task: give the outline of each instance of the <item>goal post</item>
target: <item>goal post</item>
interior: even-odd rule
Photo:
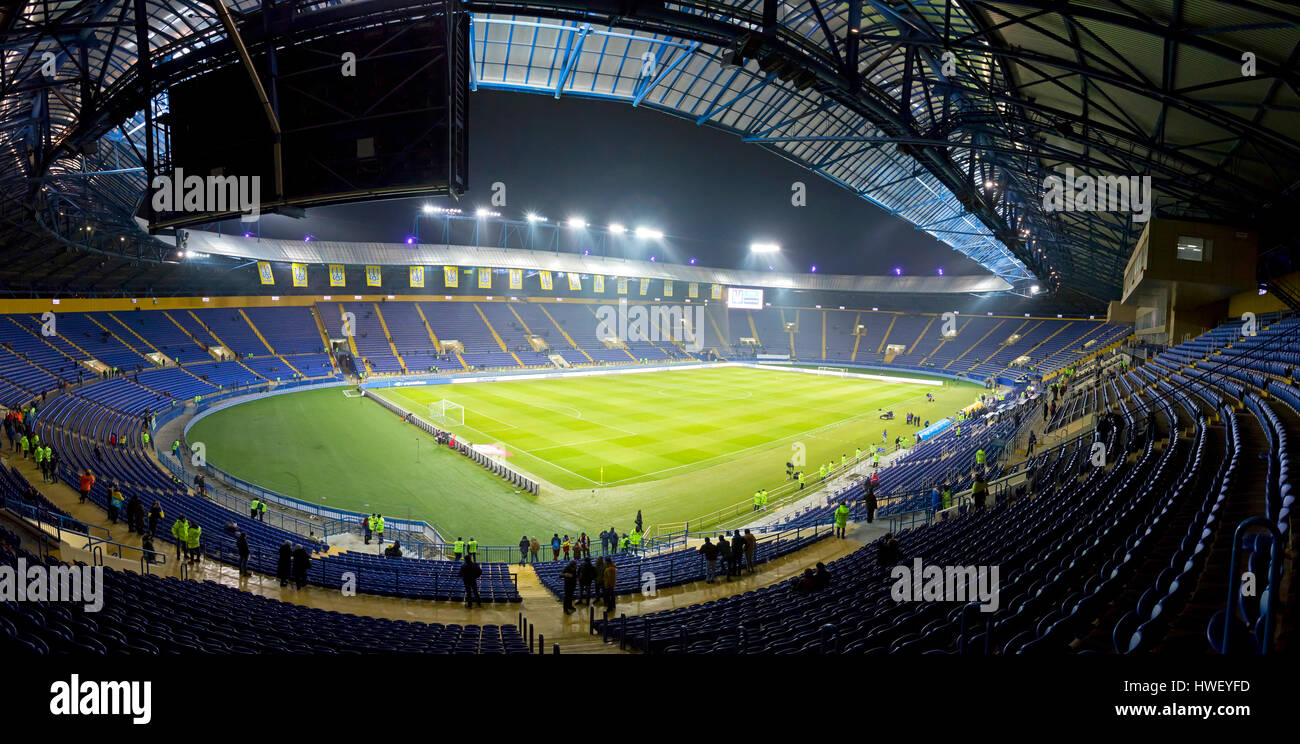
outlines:
[[[429,414],[432,420],[443,425],[452,425],[465,426],[465,410],[463,406],[446,399],[442,399],[434,403],[429,403]]]

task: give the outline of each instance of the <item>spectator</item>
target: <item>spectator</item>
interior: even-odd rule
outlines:
[[[159,501],[154,501],[148,515],[149,523],[148,535],[152,537],[156,534],[157,526],[161,519],[165,517],[163,510]]]
[[[744,539],[744,550],[746,565],[752,574],[756,568],[756,556],[757,542],[756,538],[749,529],[745,529]]]
[[[611,617],[616,607],[615,589],[617,585],[617,570],[613,556],[607,558],[603,578],[603,586],[606,610],[606,614]]]
[[[551,541],[551,545],[553,552],[553,561],[558,561],[561,545],[562,544],[560,539],[558,533],[554,533]]]
[[[895,536],[891,533],[887,533],[881,540],[877,550],[877,563],[879,568],[884,569],[890,568],[897,564],[901,559],[901,552],[899,544]]]
[[[81,495],[79,502],[84,504],[89,497],[90,492],[95,480],[93,473],[89,469],[85,469],[79,479],[79,491]],[[26,449],[24,449],[24,458],[26,455]]]
[[[866,490],[865,499],[866,522],[871,525],[875,513],[878,507],[878,503],[875,493],[875,481],[874,477],[869,483]]]
[[[584,559],[584,563],[579,567],[578,578],[580,589],[579,599],[590,605],[592,600],[592,585],[597,575],[595,567],[588,552]]]
[[[482,607],[482,602],[478,586],[478,580],[482,573],[482,569],[476,561],[465,561],[461,566],[459,573],[465,587],[466,607],[472,607],[474,602],[477,601],[478,606]]]
[[[717,546],[718,550],[719,568],[721,573],[729,578],[730,574],[729,564],[730,562],[730,550],[725,535],[719,535]]]
[[[389,557],[398,558],[402,557],[402,552],[400,546],[400,541],[395,540],[393,544],[388,548],[384,550],[384,556]]]
[[[560,575],[563,581],[563,609],[566,615],[575,611],[573,603],[578,576],[578,567],[575,561],[569,560]]]
[[[814,590],[820,590],[828,588],[831,582],[831,575],[824,563],[818,562],[816,565],[816,571],[814,575]]]
[[[976,476],[972,490],[972,499],[976,509],[981,509],[985,508],[988,494],[988,486],[982,473]]]
[[[300,544],[295,544],[293,549],[292,558],[292,565],[294,581],[297,589],[302,589],[306,586],[311,559],[305,548]]]
[[[718,560],[719,550],[718,546],[712,543],[709,537],[706,537],[703,544],[698,550],[704,558],[706,569],[706,584],[713,584],[718,571]]]
[[[118,520],[118,517],[123,505],[123,499],[121,494],[116,485],[115,483],[110,487],[109,494],[109,500],[108,515],[111,523],[116,524]]]
[[[540,549],[540,542],[535,535],[531,540],[529,546],[531,561],[534,566],[537,562]]]
[[[527,536],[523,536],[519,542],[520,556],[520,564],[521,566],[525,564],[531,544]]]
[[[279,578],[281,587],[287,586],[290,578],[291,570],[291,564],[293,551],[290,543],[287,539],[279,549],[277,565],[277,578]]]
[[[250,552],[246,534],[238,530],[236,540],[239,559],[238,563],[240,575],[245,576],[249,575],[248,566]]]
[[[793,580],[793,591],[800,594],[808,594],[815,590],[815,574],[812,568],[804,570],[803,574],[799,577]]]
[[[742,571],[745,553],[745,545],[744,540],[738,529],[733,531],[733,536],[731,541],[732,567],[736,576],[739,577]]]

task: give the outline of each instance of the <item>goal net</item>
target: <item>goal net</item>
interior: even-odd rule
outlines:
[[[364,397],[364,393],[359,389],[349,389],[345,388],[343,391],[343,396],[350,398],[359,398]]]
[[[818,366],[817,371],[837,373],[842,376],[848,374],[848,370],[846,368],[825,366]]]
[[[464,426],[465,421],[465,411],[464,407],[446,399],[442,399],[434,403],[429,404],[429,414],[432,421],[436,423],[449,426],[454,425]]]

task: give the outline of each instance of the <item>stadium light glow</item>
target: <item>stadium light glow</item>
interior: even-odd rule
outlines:
[[[696,263],[696,258],[692,256],[689,260],[689,264],[691,265],[695,265]]]
[[[651,255],[649,259],[651,263],[652,262],[656,262],[656,256]]]
[[[901,276],[901,267],[895,267],[894,272],[896,276]]]
[[[937,272],[938,276],[942,276],[944,275],[944,271],[942,267],[938,267]]]
[[[567,226],[574,229],[584,229],[589,225],[583,218],[574,216],[567,219]]]
[[[750,246],[751,252],[758,253],[776,253],[780,251],[780,246],[774,243],[754,242]]]
[[[526,213],[526,219],[529,223],[544,222],[547,220],[545,218],[533,212]]]
[[[813,264],[810,268],[811,273],[816,273],[817,271],[817,266]]]
[[[428,204],[424,204],[422,208],[423,213],[430,214],[434,213],[435,209],[432,205]]]
[[[619,223],[611,223],[608,227],[608,231],[613,234],[621,235],[627,232],[625,226]]]
[[[412,245],[415,244],[416,240],[415,236],[407,236],[404,242],[408,245]]]
[[[475,215],[479,218],[496,217],[500,217],[500,213],[481,207],[476,209]]]
[[[658,240],[664,238],[664,233],[659,230],[642,226],[636,227],[634,232],[636,236],[640,238]]]

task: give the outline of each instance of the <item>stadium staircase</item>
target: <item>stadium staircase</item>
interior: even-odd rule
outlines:
[[[271,344],[258,328],[243,308],[239,308],[238,312],[240,316],[248,325],[256,337],[266,348],[271,355],[277,355],[277,353]]]
[[[509,353],[516,363],[521,367],[525,366],[524,364],[514,352],[509,350],[505,342],[497,332],[478,303],[474,303],[473,307],[483,321],[488,330],[502,352]]]
[[[555,319],[543,304],[538,303],[536,306],[548,319],[569,345],[572,348],[580,353],[590,362],[594,362],[590,354],[579,346],[567,332]]]
[[[376,317],[384,334],[393,357],[397,359],[400,368],[403,373],[408,372],[407,366],[403,358],[399,352],[394,342],[392,334],[384,317],[379,303],[372,303]]]

